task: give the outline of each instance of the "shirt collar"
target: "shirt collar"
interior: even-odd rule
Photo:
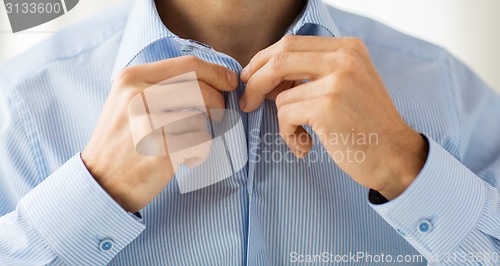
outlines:
[[[115,63],[112,75],[112,78],[122,69],[128,66],[137,55],[151,44],[161,40],[170,38],[182,42],[186,41],[177,36],[168,29],[163,23],[157,11],[154,0],[136,0],[132,5],[123,34],[121,43]],[[300,30],[305,27],[310,25],[322,27],[331,37],[340,36],[339,31],[326,6],[321,0],[308,0],[307,5],[297,19],[289,28],[287,34],[300,34]]]
[[[288,34],[299,34],[300,30],[306,26],[311,25],[318,26],[326,30],[331,37],[337,37],[341,35],[328,9],[324,3],[320,0],[308,0],[306,6],[304,10],[295,22],[291,25],[289,29]]]

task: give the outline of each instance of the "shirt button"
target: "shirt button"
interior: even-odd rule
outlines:
[[[193,48],[193,46],[191,45],[184,45],[180,47],[180,50],[183,52],[192,52]]]
[[[99,247],[100,250],[105,252],[111,250],[113,247],[113,241],[110,239],[105,239],[100,242]]]
[[[396,230],[400,235],[404,237],[405,236],[407,235],[400,229],[396,229]]]
[[[427,233],[431,231],[432,229],[432,225],[430,221],[427,220],[423,220],[419,222],[418,226],[418,230],[422,233]]]

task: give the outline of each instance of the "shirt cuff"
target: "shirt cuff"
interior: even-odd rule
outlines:
[[[374,204],[369,202],[370,206],[378,213],[410,243],[421,253],[426,256],[434,256],[455,250],[477,225],[485,205],[488,185],[432,139],[426,137],[429,142],[429,151],[428,158],[422,170],[410,186],[397,198],[383,204]]]
[[[22,208],[27,217],[28,221],[53,252],[69,265],[105,265],[144,230],[145,226],[138,217],[130,214],[117,204],[95,180],[88,171],[78,154],[73,157],[60,168],[26,195],[19,203],[18,208]]]

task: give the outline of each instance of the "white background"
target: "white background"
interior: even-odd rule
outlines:
[[[500,0],[357,0],[324,0],[328,3],[342,9],[368,16],[385,23],[399,30],[445,47],[468,64],[489,84],[500,91],[500,76],[497,65],[500,60],[500,52],[497,47],[500,40]],[[14,34],[10,33],[10,28],[4,6],[0,7],[0,62],[24,51],[50,35],[55,31],[67,25],[86,18],[121,1],[119,0],[82,0],[76,7],[67,14],[55,20],[27,31]]]

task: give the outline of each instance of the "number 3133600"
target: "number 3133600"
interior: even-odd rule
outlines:
[[[5,6],[8,14],[14,13],[19,14],[19,13],[26,14],[42,14],[59,13],[63,12],[62,8],[60,3],[14,3],[16,4],[10,3],[6,3]]]

